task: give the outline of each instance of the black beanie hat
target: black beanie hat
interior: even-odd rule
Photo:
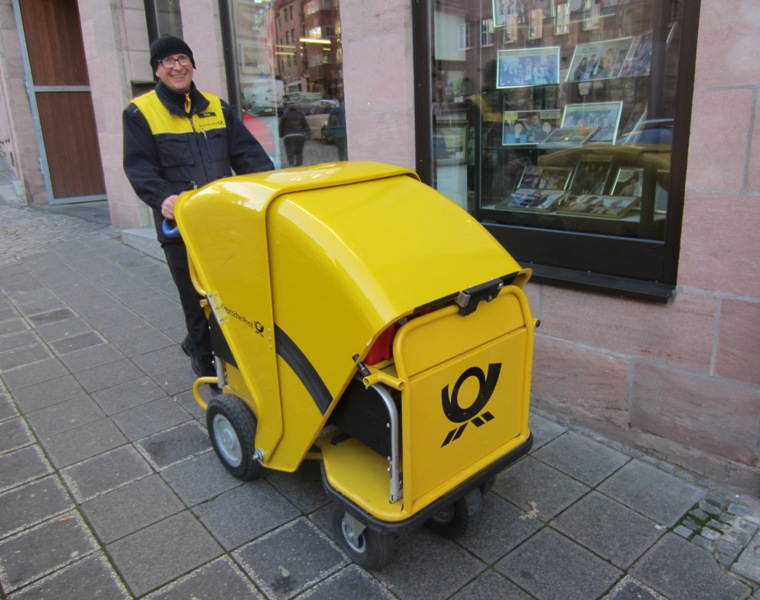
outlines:
[[[157,67],[159,61],[174,54],[185,54],[190,58],[193,68],[196,67],[192,51],[188,45],[182,39],[171,35],[165,34],[154,40],[150,47],[150,64],[154,72]]]

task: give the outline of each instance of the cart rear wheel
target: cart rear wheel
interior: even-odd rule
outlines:
[[[480,511],[482,498],[482,493],[480,489],[475,489],[464,497],[437,512],[426,523],[429,529],[440,536],[453,539],[462,536],[476,520]]]
[[[386,564],[391,555],[392,545],[392,540],[391,536],[381,534],[363,526],[357,519],[348,513],[338,505],[334,511],[333,520],[339,542],[342,548],[353,561],[360,566],[367,569],[378,569]]]
[[[237,478],[246,481],[253,479],[258,475],[261,468],[261,464],[253,459],[256,421],[253,415],[246,405],[237,396],[222,394],[215,398],[209,403],[206,414],[207,428],[212,445],[218,457],[228,471]]]

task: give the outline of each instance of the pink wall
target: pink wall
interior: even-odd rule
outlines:
[[[99,139],[111,219],[113,226],[122,229],[149,225],[152,221],[148,208],[136,198],[123,172],[120,156],[122,152],[121,110],[131,96],[131,80],[150,80],[151,74],[148,64],[148,52],[137,50],[146,48],[148,43],[145,22],[144,4],[136,0],[127,0],[117,12],[119,19],[114,18],[114,8],[96,0],[79,0],[79,6],[83,37]]]
[[[411,13],[411,3],[407,0],[390,0],[383,2],[368,0],[350,0],[340,5],[344,62],[345,97],[347,129],[351,150],[351,158],[357,160],[376,160],[415,169],[414,112],[414,90]]]

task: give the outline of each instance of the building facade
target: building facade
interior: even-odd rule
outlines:
[[[172,2],[69,0],[0,0],[0,142],[30,205],[67,201],[66,193],[55,193],[41,125],[48,94],[69,94],[52,105],[90,106],[103,182],[68,199],[107,198],[114,228],[127,229],[150,225],[149,211],[134,196],[121,168],[121,108],[152,82],[147,53],[151,36],[167,27],[177,27],[196,53],[196,83],[266,120],[270,93],[319,93],[322,98],[344,97],[351,159],[379,160],[411,168],[478,219],[536,276],[527,289],[541,326],[537,332],[532,397],[536,407],[714,479],[758,494],[760,485],[760,271],[756,266],[760,220],[760,69],[751,52],[760,27],[753,0],[601,0],[374,2],[368,0],[255,2],[204,0]],[[81,35],[81,58],[55,46],[30,51],[23,12],[59,10]],[[30,86],[36,52],[48,52],[85,67],[60,81],[44,70]],[[526,137],[534,123],[548,123],[541,139]],[[580,183],[602,168],[600,185]],[[541,184],[548,176],[566,178],[562,183]],[[270,8],[266,23],[260,10]]]

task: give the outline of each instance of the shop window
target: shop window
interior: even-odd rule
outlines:
[[[234,54],[227,57],[227,73],[230,103],[239,110],[244,124],[259,142],[277,167],[282,161],[277,124],[285,93],[283,81],[279,74],[283,70],[281,64],[292,60],[296,50],[294,30],[290,29],[283,31],[279,26],[281,13],[283,22],[292,25],[293,17],[290,7],[285,7],[279,14],[274,11],[274,2],[236,0],[232,2],[221,2],[223,31],[226,43],[235,48]]]
[[[417,79],[430,83],[418,92],[417,111],[433,112],[431,119],[418,119],[418,169],[434,186],[482,221],[517,259],[534,268],[537,279],[667,301],[675,286],[683,199],[699,0],[451,0],[426,4],[415,11],[416,51],[433,59],[416,63]],[[480,47],[462,53],[461,28],[468,22],[481,23]]]
[[[344,149],[343,135],[335,135],[335,128],[327,126],[330,109],[338,106],[343,97],[342,53],[340,36],[339,0],[313,0],[305,3],[300,0],[219,0],[224,46],[235,50],[226,52],[225,58],[229,102],[242,113],[244,123],[259,141],[272,159],[276,168],[286,166],[284,147],[279,136],[279,121],[288,103],[305,112],[312,133],[304,149],[304,164],[315,164],[338,154],[336,138]]]

